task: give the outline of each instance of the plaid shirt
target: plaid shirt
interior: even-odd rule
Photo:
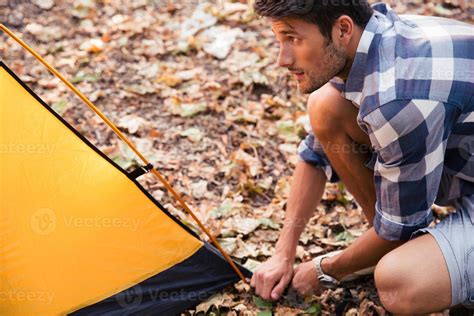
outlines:
[[[380,237],[387,240],[407,240],[417,230],[427,226],[433,220],[431,204],[448,205],[448,201],[474,192],[474,26],[445,18],[408,15],[397,15],[384,3],[373,4],[374,13],[363,32],[349,76],[345,82],[336,76],[331,81],[341,92],[342,96],[351,101],[359,110],[356,122],[369,136],[373,151],[372,156],[366,165],[374,170],[376,197],[374,228]],[[314,135],[311,133],[300,143],[299,155],[302,160],[322,168],[330,182],[338,181],[338,177]],[[474,222],[474,209],[471,214]]]

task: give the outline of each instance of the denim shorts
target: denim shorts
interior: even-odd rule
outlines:
[[[412,239],[422,233],[430,233],[436,240],[442,252],[447,265],[451,282],[452,294],[452,302],[451,306],[462,305],[469,308],[474,308],[474,195],[467,195],[454,200],[452,204],[455,208],[457,212],[452,213],[436,225],[432,227],[420,229],[412,234]]]
[[[452,302],[451,306],[462,305],[474,310],[474,195],[472,194],[459,197],[461,188],[458,179],[446,173],[443,173],[435,203],[444,206],[452,206],[457,210],[433,227],[422,228],[414,232],[410,238],[414,238],[424,233],[429,233],[434,237],[442,252],[447,265],[451,281],[452,295]],[[378,156],[373,152],[365,162],[365,166],[373,171]]]

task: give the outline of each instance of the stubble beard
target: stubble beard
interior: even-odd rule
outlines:
[[[343,70],[346,64],[347,58],[347,53],[342,49],[337,49],[333,43],[329,43],[325,48],[325,52],[324,59],[322,63],[322,68],[317,72],[309,71],[305,71],[305,83],[298,82],[298,88],[300,92],[306,94],[311,93],[326,84],[331,79],[338,74]]]

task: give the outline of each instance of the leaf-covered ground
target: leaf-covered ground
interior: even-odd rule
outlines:
[[[86,0],[38,0],[34,1],[0,0],[0,21],[12,29],[68,78],[102,110],[138,146],[141,151],[183,196],[188,204],[234,258],[252,270],[271,255],[281,227],[293,169],[297,160],[297,146],[309,127],[305,111],[306,96],[299,94],[295,83],[285,70],[277,68],[275,64],[278,48],[267,21],[257,18],[246,1]],[[239,283],[214,296],[188,315],[206,312],[251,315],[292,315],[300,313],[314,314],[381,315],[386,314],[378,301],[372,278],[368,277],[333,291],[328,290],[321,295],[302,299],[289,292],[283,300],[273,305],[254,297],[246,284]],[[48,103],[83,134],[123,167],[131,169],[139,163],[131,152],[114,135],[110,129],[61,83],[11,40],[2,35],[0,46],[1,59],[8,65]],[[298,263],[332,250],[344,248],[366,229],[367,224],[358,205],[341,184],[328,184],[322,201],[302,236],[297,251]],[[470,1],[455,0],[441,1],[404,0],[389,2],[398,13],[437,15],[473,22],[474,8]],[[197,229],[192,220],[177,208],[175,202],[153,176],[145,175],[139,179],[153,195],[190,227]],[[442,215],[447,210],[436,209]]]

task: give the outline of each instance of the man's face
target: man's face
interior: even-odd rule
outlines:
[[[318,26],[299,19],[288,17],[280,20],[271,19],[272,30],[275,34],[280,46],[280,50],[278,58],[278,65],[287,68],[297,79],[299,88],[302,93],[310,93],[318,89],[343,70],[347,60],[346,50],[342,47],[332,42],[330,44],[320,31]]]

